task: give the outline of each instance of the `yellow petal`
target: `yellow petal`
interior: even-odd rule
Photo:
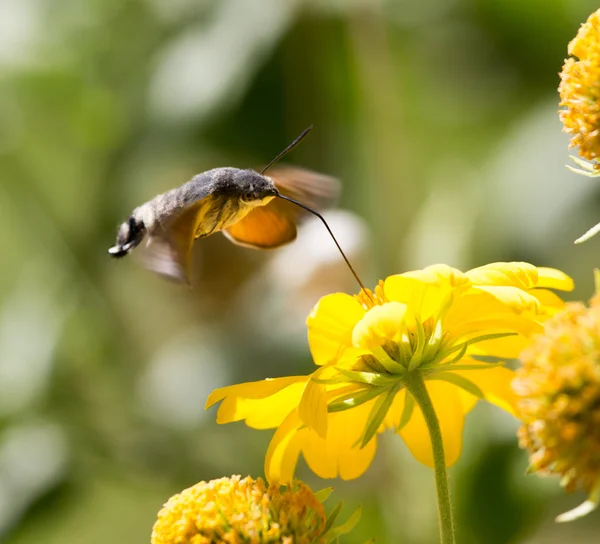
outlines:
[[[404,408],[406,393],[405,389],[401,389],[395,396],[391,406],[386,415],[383,424],[378,432],[382,432],[386,429],[392,429],[396,428],[400,421]]]
[[[479,342],[469,347],[467,351],[467,356],[472,354],[481,355],[488,355],[500,358],[509,359],[517,359],[522,351],[531,341],[526,337],[520,335],[518,336],[510,336]],[[540,326],[540,333],[544,328]],[[464,359],[462,362],[465,363]]]
[[[490,315],[488,319],[481,319],[462,324],[461,326],[445,327],[452,338],[464,340],[471,339],[483,334],[508,333],[516,333],[525,337],[529,337],[534,334],[541,332],[544,328],[537,322],[524,316],[512,315],[507,316],[503,315],[498,316]]]
[[[316,431],[319,436],[325,438],[327,434],[327,418],[328,414],[327,407],[326,390],[325,385],[317,383],[310,379],[306,384],[298,408],[298,414],[303,423]],[[317,372],[314,377],[318,377]]]
[[[517,397],[512,388],[511,383],[515,376],[515,372],[505,367],[499,366],[484,370],[476,370],[454,371],[453,373],[463,376],[473,382],[484,394],[486,400],[491,403],[514,415],[517,401]],[[471,397],[471,399],[466,399],[467,403],[472,403],[475,397],[463,390],[460,390],[461,396]]]
[[[439,421],[444,447],[446,465],[451,466],[459,458],[462,447],[462,436],[464,421],[464,411],[457,387],[449,383],[440,381],[426,381],[426,386],[431,398]],[[427,466],[433,467],[433,457],[429,433],[423,416],[417,404],[410,420],[400,433],[411,452],[416,459]]]
[[[487,334],[496,332],[511,331],[529,336],[540,329],[536,321],[524,314],[520,316],[513,308],[488,292],[476,288],[457,298],[449,309],[444,321],[444,329],[453,337],[461,337],[465,335],[476,336],[483,333]],[[526,294],[527,299],[524,304],[539,304]],[[526,292],[518,290],[520,294]]]
[[[511,286],[523,289],[528,289],[536,286],[538,282],[538,269],[534,266],[528,263],[522,262],[497,262],[473,269],[467,272],[466,275],[475,286]]]
[[[272,378],[268,378],[264,380],[243,383],[216,389],[209,395],[204,408],[207,409],[226,397],[241,397],[245,398],[258,399],[267,397],[294,383],[307,381],[310,376],[290,376],[292,377]]]
[[[568,275],[561,271],[556,269],[543,267],[538,267],[538,280],[537,287],[561,290],[566,291],[570,291],[574,289],[574,282]]]
[[[474,285],[495,286],[512,286],[527,290],[535,287],[571,291],[574,287],[573,280],[563,272],[554,268],[536,267],[526,262],[497,262],[467,271],[466,275]]]
[[[395,342],[400,340],[401,336],[405,329],[405,320],[407,309],[406,305],[396,302],[389,302],[382,305],[375,306],[369,310],[354,328],[352,336],[352,342],[355,348],[370,350],[381,346],[387,342]]]
[[[356,445],[366,424],[373,402],[370,402],[353,409],[329,414],[327,439],[325,441],[313,431],[303,436],[302,452],[308,465],[314,473],[323,478],[332,478],[339,477],[345,480],[357,478],[366,471],[372,460],[376,449],[376,439],[371,440],[362,450]]]
[[[315,364],[322,365],[333,363],[343,354],[344,350],[352,345],[352,331],[355,325],[365,315],[365,310],[355,298],[347,294],[335,293],[321,298],[307,319],[308,335],[308,341]]]
[[[558,311],[563,309],[566,303],[555,293],[547,289],[533,289],[528,292],[533,296],[536,297],[545,311],[545,313],[552,315]]]
[[[303,435],[308,434],[309,429],[301,429],[303,424],[298,415],[297,411],[295,410],[288,414],[274,434],[269,445],[265,458],[264,470],[267,480],[271,483],[279,483],[283,485],[291,483],[294,478],[294,474],[300,452]]]
[[[413,277],[409,277],[404,275],[395,275],[387,278],[384,283],[384,292],[388,300],[404,304],[408,307],[412,315],[418,316],[420,320],[424,321],[431,316],[437,314],[452,290],[448,285],[444,286],[440,286],[433,283],[427,283]]]
[[[530,312],[534,314],[541,314],[543,309],[538,299],[534,296],[520,288],[512,286],[478,286],[474,288],[488,293],[518,313],[525,312]]]
[[[272,428],[278,426],[281,422],[299,403],[305,384],[310,377],[305,376],[280,378],[234,385],[216,390],[208,397],[207,408],[218,402],[223,401],[217,412],[217,423],[222,424],[236,421],[245,420],[247,425],[253,428],[260,429]]]
[[[339,453],[339,477],[343,480],[351,480],[360,477],[369,467],[374,457],[376,450],[376,438],[373,438],[370,442],[361,449],[357,448],[353,448]]]
[[[421,270],[410,271],[399,275],[402,277],[417,279],[421,282],[444,288],[451,288],[464,286],[470,284],[470,282],[463,272],[457,269],[444,264],[435,264],[427,267]]]

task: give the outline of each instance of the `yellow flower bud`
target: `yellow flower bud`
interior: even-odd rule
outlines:
[[[560,75],[561,82],[558,88],[561,100],[560,105],[564,107],[559,114],[564,127],[564,131],[572,135],[570,147],[578,146],[580,155],[589,160],[596,159],[600,154],[600,10],[596,10],[588,19],[586,23],[582,25],[576,37],[570,42],[568,50],[569,54],[575,56],[566,60]],[[595,165],[597,169],[600,165]]]
[[[596,296],[588,307],[581,303],[571,303],[546,323],[544,332],[533,339],[531,345],[521,353],[522,368],[518,370],[513,386],[519,398],[517,415],[522,419],[523,424],[518,433],[520,446],[530,452],[530,471],[543,475],[557,475],[561,477],[561,485],[568,491],[583,490],[596,500],[600,483],[600,300]]]
[[[269,486],[260,478],[254,480],[248,477],[234,476],[205,482],[201,482],[171,497],[160,511],[152,532],[151,544],[203,544],[272,543],[295,544],[323,543],[327,520],[323,506],[314,493],[304,483],[296,482],[289,488],[282,489],[276,485]]]

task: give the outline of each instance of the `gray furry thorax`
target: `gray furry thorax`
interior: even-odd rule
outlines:
[[[271,179],[252,170],[229,167],[220,167],[198,174],[189,181],[179,187],[158,195],[151,200],[133,210],[132,216],[142,221],[147,230],[151,232],[157,223],[161,223],[164,218],[170,217],[198,201],[210,195],[239,199],[246,201],[259,200],[265,192],[274,189],[274,185]]]

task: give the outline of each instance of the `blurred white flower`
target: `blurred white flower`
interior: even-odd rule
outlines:
[[[0,440],[0,535],[15,524],[28,507],[63,478],[66,472],[68,460],[68,450],[66,438],[63,431],[56,425],[48,423],[38,423],[13,427],[4,431]]]
[[[1,0],[0,5],[0,65],[9,65],[31,62],[35,57],[34,45],[37,41],[41,30],[41,2],[37,0]]]
[[[54,351],[65,320],[74,308],[74,293],[64,290],[65,276],[58,270],[39,259],[26,266],[17,285],[0,309],[0,415],[7,415],[22,410],[35,401],[48,385],[54,360]]]
[[[305,341],[305,320],[315,303],[324,295],[338,291],[357,294],[359,287],[327,231],[319,219],[310,217],[300,226],[297,239],[292,243],[273,252],[270,262],[243,287],[235,308],[250,327],[270,341],[284,344]],[[371,285],[372,271],[369,247],[369,228],[364,220],[352,212],[341,210],[333,210],[323,214],[345,253],[366,286]],[[261,308],[261,312],[256,312],[257,307]]]
[[[140,378],[138,384],[138,398],[142,411],[153,420],[177,429],[187,429],[195,427],[207,414],[204,408],[204,400],[213,389],[228,382],[227,370],[230,366],[225,359],[223,352],[208,331],[193,327],[177,335],[168,342],[157,352]]]

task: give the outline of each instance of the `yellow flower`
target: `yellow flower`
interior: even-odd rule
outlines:
[[[307,320],[308,340],[314,361],[319,368],[309,376],[288,377],[231,386],[214,391],[207,401],[207,407],[223,400],[216,417],[219,423],[243,420],[253,428],[277,428],[266,455],[265,472],[269,481],[291,482],[298,458],[302,454],[310,468],[321,477],[351,479],[360,476],[368,467],[375,453],[377,433],[390,428],[401,435],[415,457],[430,467],[433,463],[432,452],[425,421],[410,391],[414,379],[424,379],[441,426],[447,465],[454,463],[460,454],[464,416],[481,397],[513,413],[515,396],[510,387],[513,372],[489,360],[490,355],[501,360],[516,358],[525,345],[527,338],[543,328],[539,323],[563,307],[563,301],[548,289],[572,289],[572,281],[562,272],[521,263],[497,263],[463,273],[451,267],[440,265],[387,278],[374,291],[354,296],[339,293],[322,297]]]
[[[319,497],[313,493],[307,485],[297,481],[289,488],[283,490],[277,485],[268,486],[261,478],[254,480],[249,477],[234,476],[199,483],[171,497],[158,514],[158,518],[153,528],[151,539],[151,544],[213,544],[226,543],[231,544],[244,543],[322,544],[350,531],[358,520],[361,511],[356,511],[346,523],[336,528],[332,527],[340,507],[335,509],[328,520]],[[323,499],[330,493],[319,492]]]
[[[580,155],[589,160],[596,159],[600,153],[600,9],[589,16],[586,23],[581,26],[577,35],[570,43],[568,49],[569,54],[578,58],[570,58],[565,61],[560,77],[559,93],[561,99],[560,106],[566,107],[559,112],[560,118],[564,126],[564,131],[572,135],[570,147],[578,146]]]
[[[560,517],[559,521],[566,521],[583,515],[596,506],[600,497],[600,300],[597,295],[588,309],[583,303],[572,303],[546,323],[544,332],[533,339],[532,344],[521,354],[522,366],[513,385],[519,397],[518,413],[524,424],[519,430],[520,446],[528,450],[530,455],[530,471],[543,475],[557,475],[561,477],[561,484],[568,492],[581,489],[590,494],[590,499],[579,508]]]

